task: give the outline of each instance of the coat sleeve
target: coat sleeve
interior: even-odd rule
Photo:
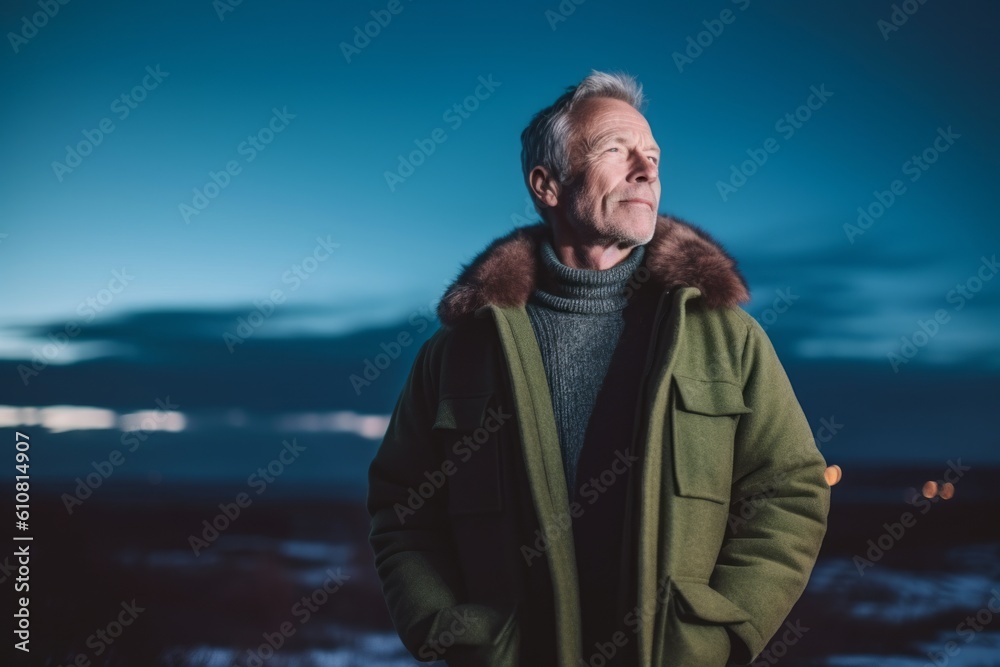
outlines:
[[[441,331],[421,347],[394,409],[384,438],[369,468],[367,506],[371,519],[370,543],[374,552],[376,569],[393,624],[407,650],[420,661],[446,659],[457,664],[466,656],[476,656],[477,647],[492,640],[507,617],[483,606],[464,602],[462,575],[452,537],[447,509],[447,486],[441,486],[428,494],[428,479],[442,469],[443,454],[435,449],[431,434],[437,411],[438,395],[434,348],[441,337]]]
[[[768,337],[755,319],[740,313],[749,328],[742,359],[743,399],[752,412],[741,416],[736,432],[730,524],[712,575],[711,586],[750,613],[751,620],[729,627],[733,635],[732,658],[741,664],[754,661],[781,626],[807,584],[826,531],[830,489],[824,477],[826,464],[814,441],[811,429]]]

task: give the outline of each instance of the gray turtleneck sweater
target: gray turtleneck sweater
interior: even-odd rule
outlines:
[[[558,259],[551,241],[546,238],[540,245],[542,275],[536,290],[526,308],[539,344],[550,388],[571,503],[576,495],[576,471],[583,447],[585,434],[592,411],[625,325],[623,312],[628,301],[624,291],[633,273],[640,265],[644,256],[645,246],[636,246],[624,261],[606,270],[591,270],[568,267]]]
[[[607,270],[576,269],[563,264],[557,257],[549,238],[540,243],[541,273],[538,286],[526,306],[539,346],[549,385],[571,503],[577,503],[573,518],[573,534],[578,571],[585,662],[596,652],[595,643],[606,643],[616,631],[627,631],[623,617],[635,604],[634,575],[634,534],[631,528],[631,484],[637,483],[640,454],[636,447],[637,410],[653,315],[649,299],[656,294],[634,281],[635,295],[630,298],[623,292],[644,259],[645,246],[636,246],[624,261]],[[631,641],[611,660],[605,666],[633,664],[635,658]]]

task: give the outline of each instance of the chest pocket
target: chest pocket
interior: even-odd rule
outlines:
[[[752,412],[744,403],[740,387],[725,381],[706,380],[676,375],[673,378],[675,393],[673,417],[673,452],[674,474],[678,495],[709,500],[719,503],[729,503],[733,468],[734,441],[739,415]]]
[[[449,515],[462,515],[498,512],[502,511],[501,477],[498,441],[498,432],[504,423],[494,417],[498,413],[489,409],[491,394],[440,397],[433,427],[434,437],[443,455],[442,473],[447,485]]]

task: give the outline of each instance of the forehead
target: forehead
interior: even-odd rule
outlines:
[[[651,140],[652,131],[645,117],[628,103],[618,99],[597,97],[584,100],[573,112],[574,133],[580,138],[592,140],[601,135],[607,134],[627,136],[637,136]]]

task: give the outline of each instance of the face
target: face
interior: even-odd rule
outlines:
[[[660,152],[646,119],[627,102],[608,98],[590,98],[582,103],[574,112],[568,149],[571,167],[569,183],[558,185],[552,212],[557,224],[570,225],[577,236],[588,239],[622,243],[631,246],[647,243],[653,236],[661,190],[658,174]]]

